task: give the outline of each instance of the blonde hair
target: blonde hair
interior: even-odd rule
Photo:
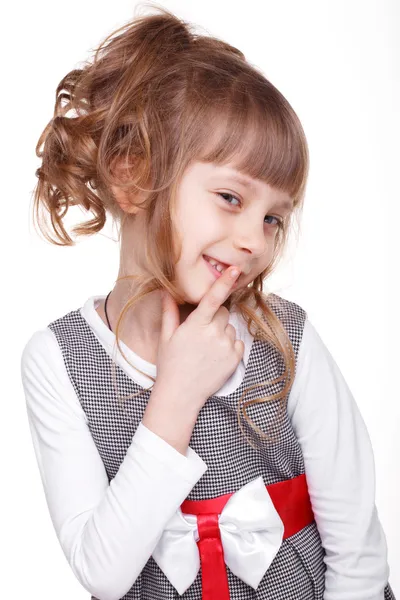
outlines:
[[[34,192],[34,218],[46,239],[57,245],[75,245],[64,226],[63,220],[70,206],[79,206],[92,213],[93,217],[71,229],[78,236],[95,234],[104,227],[107,210],[120,226],[130,215],[121,209],[110,188],[115,185],[127,190],[134,203],[136,191],[145,192],[145,199],[140,206],[145,209],[146,240],[143,249],[136,248],[142,274],[125,276],[138,279],[137,293],[127,302],[120,314],[116,328],[116,344],[126,360],[118,335],[125,312],[150,292],[166,288],[179,304],[184,301],[173,283],[176,263],[180,254],[174,244],[173,210],[177,189],[187,166],[195,159],[219,164],[232,163],[237,169],[290,195],[293,201],[293,209],[276,232],[273,257],[267,268],[244,289],[234,290],[224,305],[229,310],[235,308],[244,319],[251,334],[270,343],[283,357],[286,372],[270,384],[285,380],[284,388],[276,394],[242,403],[243,397],[259,383],[246,390],[238,403],[239,426],[241,411],[252,428],[263,437],[271,439],[252,422],[246,412],[247,405],[281,399],[281,415],[294,378],[295,356],[290,339],[282,323],[268,304],[268,294],[263,293],[263,280],[271,274],[286,247],[291,226],[302,209],[309,166],[307,141],[299,119],[287,100],[254,65],[249,64],[240,50],[219,39],[192,31],[192,26],[160,6],[156,13],[138,16],[112,33],[96,48],[93,60],[66,74],[57,87],[54,115],[43,131],[36,146],[36,155],[42,159],[36,174],[38,180]],[[114,167],[124,164],[123,174]],[[72,117],[66,115],[71,110],[76,114]]]

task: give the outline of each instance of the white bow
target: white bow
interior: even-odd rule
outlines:
[[[272,501],[261,476],[241,488],[229,498],[218,518],[225,562],[233,573],[255,590],[277,553],[281,545],[284,531],[284,525]],[[200,559],[199,550],[196,542],[199,538],[196,515],[183,514],[180,507],[167,524],[152,555],[154,559],[179,594],[183,594],[194,581],[200,568]]]

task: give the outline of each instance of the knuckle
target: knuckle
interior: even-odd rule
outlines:
[[[220,309],[221,313],[225,315],[229,318],[230,314],[229,310],[224,306],[221,306]]]
[[[216,321],[212,321],[209,326],[208,329],[209,332],[211,337],[213,338],[221,336],[220,335],[220,330],[217,322]]]

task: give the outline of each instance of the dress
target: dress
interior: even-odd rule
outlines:
[[[260,429],[269,433],[279,434],[275,443],[256,437],[257,449],[252,448],[243,437],[237,421],[237,403],[243,391],[253,384],[274,380],[283,373],[284,365],[280,355],[265,341],[254,339],[243,381],[234,392],[226,396],[211,396],[201,409],[189,445],[207,463],[208,469],[186,497],[188,501],[198,501],[236,492],[260,477],[266,486],[305,476],[302,452],[288,417],[285,413],[277,429],[274,425],[281,401],[255,404],[247,409],[248,414]],[[135,399],[126,400],[123,407],[117,401],[111,368],[112,360],[99,342],[78,310],[74,310],[49,324],[60,346],[68,373],[83,409],[87,416],[90,430],[105,467],[110,483],[116,474],[142,417],[151,393],[131,379],[116,365],[118,394],[124,397],[141,391]],[[234,600],[256,599],[263,600],[323,600],[324,590],[325,554],[315,520],[294,534],[283,539],[278,552],[255,590],[226,567],[230,598]],[[129,591],[123,596],[123,600],[170,600],[175,599],[200,600],[202,596],[202,573],[200,569],[193,583],[181,596],[151,556]],[[300,306],[271,293],[268,302],[285,327],[297,356],[306,314]],[[247,400],[275,393],[282,389],[283,383],[278,383],[256,388],[246,395]],[[385,589],[385,600],[395,599],[388,583]],[[243,422],[247,435],[253,431]]]

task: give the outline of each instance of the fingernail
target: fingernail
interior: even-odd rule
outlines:
[[[230,271],[230,275],[232,279],[234,279],[238,276],[239,272],[240,271],[236,268],[234,268]]]

